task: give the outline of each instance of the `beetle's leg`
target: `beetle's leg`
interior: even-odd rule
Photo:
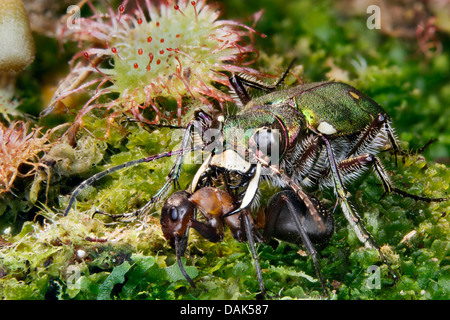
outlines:
[[[242,106],[248,103],[251,99],[247,91],[242,82],[242,78],[236,75],[232,75],[229,79],[229,81],[240,102]]]
[[[295,163],[295,167],[291,170],[298,170],[299,174],[304,182],[311,181],[311,174],[314,170],[312,169],[316,166],[322,151],[323,143],[317,135],[311,135],[303,140],[300,147],[292,153],[291,158],[292,158],[291,162]],[[293,172],[292,173],[290,168],[285,174],[292,176]]]
[[[313,202],[303,189],[291,178],[289,176],[282,172],[276,167],[267,163],[262,159],[259,159],[267,169],[271,170],[272,173],[276,175],[290,188],[295,192],[297,196],[304,204],[320,230],[324,231],[326,227],[320,213],[320,206]]]
[[[447,201],[449,198],[431,198],[414,195],[402,190],[395,187],[392,183],[388,174],[384,168],[379,158],[375,156],[368,156],[368,161],[371,161],[372,164],[383,185],[385,192],[390,193],[394,192],[404,197],[408,197],[413,199],[422,201],[430,203],[431,202],[440,202]]]
[[[273,90],[274,90],[283,83],[288,74],[290,70],[294,64],[296,60],[295,58],[294,58],[289,65],[283,74],[280,78],[273,86]]]
[[[381,148],[385,146],[383,145],[389,141],[391,145],[394,150],[396,156],[400,149],[394,131],[390,124],[389,120],[386,116],[382,114],[378,114],[378,116],[373,120],[371,124],[367,126],[365,130],[360,134],[352,148],[347,154],[344,158],[350,158],[351,156],[355,156],[371,150],[377,150]]]
[[[99,180],[105,176],[125,168],[128,168],[135,165],[159,159],[165,157],[170,157],[176,154],[179,154],[179,156],[186,152],[186,150],[179,149],[181,150],[172,151],[153,156],[148,157],[130,161],[107,169],[92,176],[84,181],[74,189],[70,196],[68,204],[64,212],[64,216],[66,216],[70,210],[72,206],[75,201],[76,197],[82,189],[90,185]],[[172,172],[174,169],[172,167]]]
[[[425,150],[426,149],[433,143],[439,140],[437,139],[431,139],[428,141],[421,147],[416,150],[415,153],[420,154],[424,152]]]
[[[335,192],[338,197],[341,206],[345,216],[355,231],[357,236],[359,240],[367,246],[373,248],[378,248],[378,247],[373,240],[361,223],[361,219],[359,216],[347,200],[349,194],[345,188],[342,181],[337,165],[335,161],[333,152],[330,144],[328,140],[323,135],[322,138],[325,143],[331,172],[335,188]]]
[[[283,83],[291,68],[295,61],[295,58],[293,60],[278,81],[273,85],[269,85],[255,79],[251,78],[244,74],[237,75],[233,75],[228,79],[232,87],[240,101],[242,105],[247,104],[251,99],[245,87],[249,87],[266,92],[271,92],[275,90]]]
[[[380,159],[373,155],[366,153],[365,154],[342,160],[337,165],[338,170],[344,180],[348,179],[349,180],[357,176],[368,166],[372,166],[382,183],[385,193],[394,193],[417,200],[428,202],[440,202],[447,201],[447,198],[431,198],[414,195],[399,189],[394,186]],[[330,170],[327,170],[321,173],[321,179],[323,184],[327,184],[327,179],[333,179],[330,175]]]
[[[178,155],[174,165],[168,175],[164,184],[154,196],[141,208],[131,213],[125,214],[123,215],[132,215],[137,216],[150,210],[154,203],[158,201],[162,196],[164,196],[170,185],[173,182],[176,187],[180,174],[185,152],[180,152]],[[182,150],[190,150],[194,151],[203,148],[203,146],[199,146],[188,149],[190,141],[191,130],[193,126],[192,120],[187,127],[184,134],[182,142]]]
[[[388,140],[394,152],[395,158],[395,163],[397,163],[397,155],[402,152],[398,143],[394,130],[390,124],[390,121],[386,115],[380,113],[372,122],[361,134],[358,138],[356,143],[351,150],[347,154],[345,158],[348,158],[365,153],[366,151],[370,152],[371,150],[376,149],[382,148]],[[381,131],[385,131],[382,134]]]
[[[343,212],[347,220],[354,230],[359,240],[367,247],[372,248],[377,250],[379,255],[382,260],[388,267],[395,280],[393,281],[397,281],[399,277],[395,271],[390,266],[380,248],[376,243],[373,238],[363,225],[362,220],[348,200],[350,195],[345,188],[340,175],[337,164],[336,164],[332,148],[327,138],[322,135],[321,137],[325,143],[329,164],[335,187],[334,189]]]
[[[271,92],[275,90],[282,84],[289,73],[289,71],[292,67],[296,59],[293,59],[287,68],[282,75],[275,84],[271,85],[261,82],[255,79],[251,79],[247,78],[247,75],[243,74],[232,76],[234,77],[238,79],[239,79],[240,84],[249,87],[263,91],[267,92]]]
[[[133,160],[107,169],[92,176],[84,181],[73,190],[70,196],[68,204],[63,214],[66,217],[76,199],[76,197],[82,189],[92,184],[96,181],[111,173],[115,172],[121,169],[133,166],[142,163],[146,162],[146,158],[140,158],[142,159]]]
[[[323,230],[317,225],[313,224],[309,227],[314,226],[314,230],[307,230],[304,224],[306,220],[313,222],[314,220],[306,206],[300,200],[296,195],[296,193],[290,190],[286,190],[275,195],[271,200],[266,211],[266,220],[264,228],[264,239],[268,240],[273,237],[296,243],[303,243],[313,260],[317,274],[324,292],[328,297],[328,290],[322,275],[317,255],[317,252],[309,235],[316,237],[316,242],[330,237],[333,231],[333,218],[323,206],[314,198],[310,198],[311,202],[316,202],[321,208],[320,212],[322,219],[326,220],[327,227]]]
[[[198,150],[203,149],[205,145],[200,145],[189,147],[191,131],[194,124],[192,120],[188,125],[185,131],[182,142],[182,148],[174,151],[171,151],[156,155],[131,161],[115,166],[94,175],[80,184],[72,193],[67,206],[63,215],[67,215],[74,202],[76,197],[81,190],[82,189],[109,174],[117,171],[121,169],[131,167],[131,166],[146,162],[150,162],[165,157],[169,157],[177,155],[177,158],[169,173],[165,183],[153,197],[141,208],[132,212],[115,215],[109,215],[112,219],[137,216],[148,211],[152,207],[154,203],[162,197],[168,189],[171,183],[173,182],[177,183],[179,178],[184,156],[185,153]]]
[[[395,162],[397,165],[397,154],[401,152],[400,145],[399,147],[398,143],[394,130],[390,124],[390,122],[388,121],[384,124],[386,132],[391,145],[394,151],[395,158]]]

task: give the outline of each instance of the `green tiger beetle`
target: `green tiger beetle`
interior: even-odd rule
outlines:
[[[289,196],[273,195],[278,209],[291,215],[293,225],[311,254],[317,267],[315,252],[308,235],[312,229],[317,230],[317,241],[329,236],[330,228],[320,202],[306,192],[306,188],[333,188],[337,199],[335,208],[339,205],[358,238],[366,247],[376,249],[382,261],[387,264],[395,281],[399,276],[391,269],[379,247],[364,226],[360,217],[349,200],[351,195],[345,187],[369,168],[373,168],[379,178],[386,193],[395,193],[417,200],[429,202],[447,201],[446,197],[433,199],[411,194],[394,187],[377,154],[389,144],[397,157],[400,150],[389,116],[374,100],[347,84],[335,82],[322,82],[302,84],[288,89],[278,90],[289,71],[289,67],[274,85],[268,85],[243,74],[230,76],[229,81],[234,91],[239,110],[235,115],[226,117],[222,114],[210,114],[198,109],[185,130],[180,149],[128,162],[108,169],[93,176],[82,183],[73,191],[64,214],[68,213],[79,191],[109,173],[134,165],[176,155],[176,160],[164,185],[145,206],[134,212],[113,216],[118,217],[136,216],[146,211],[165,194],[171,184],[178,184],[184,156],[193,151],[201,151],[205,157],[190,186],[190,194],[207,185],[212,176],[221,183],[235,190],[241,189],[238,207],[222,215],[223,219],[250,209],[258,192],[260,180],[264,179],[275,185],[290,191]],[[264,94],[255,98],[250,97],[249,88],[260,90]],[[308,214],[308,223],[295,221],[300,215]],[[202,139],[202,143],[190,145],[197,133]],[[187,237],[176,242],[187,244]],[[299,214],[299,206],[305,209]]]

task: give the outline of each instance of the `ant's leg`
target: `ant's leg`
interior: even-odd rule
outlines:
[[[194,288],[196,288],[196,286],[194,282],[190,276],[189,276],[184,267],[182,262],[181,257],[184,253],[184,241],[187,241],[187,239],[180,239],[179,237],[175,237],[175,248],[177,260],[177,263],[181,272],[190,285]]]
[[[190,226],[197,231],[200,235],[206,239],[211,242],[219,242],[223,241],[224,236],[223,231],[213,227],[211,224],[207,224],[196,220],[192,220],[194,221],[191,221]]]
[[[332,216],[328,214],[327,210],[322,206],[318,200],[314,198],[309,199],[322,208],[321,213],[321,218],[329,221],[323,221],[327,228],[323,231],[318,224],[314,225],[314,220],[304,203],[300,201],[295,192],[287,190],[275,195],[270,202],[266,212],[266,220],[264,230],[264,239],[268,240],[273,237],[290,242],[297,243],[303,243],[313,260],[317,274],[321,283],[324,292],[328,297],[328,290],[322,275],[316,251],[310,236],[314,235],[318,241],[328,238],[333,233],[333,221]],[[315,226],[314,230],[307,230],[303,224],[306,219],[313,223],[307,225]]]
[[[253,234],[253,228],[249,220],[248,216],[249,212],[248,210],[244,210],[244,211],[241,215],[243,222],[249,247],[254,263],[261,292],[264,296],[266,293],[262,277],[262,274],[256,250],[255,245]]]

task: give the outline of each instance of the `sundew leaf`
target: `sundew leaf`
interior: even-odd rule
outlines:
[[[114,268],[113,270],[106,280],[100,285],[97,300],[111,300],[111,293],[115,285],[123,283],[125,280],[125,274],[130,270],[131,266],[126,260],[120,265]]]

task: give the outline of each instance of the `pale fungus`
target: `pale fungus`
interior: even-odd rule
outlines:
[[[0,73],[15,74],[21,71],[34,60],[35,50],[34,42],[31,32],[27,15],[22,0],[0,0]]]

